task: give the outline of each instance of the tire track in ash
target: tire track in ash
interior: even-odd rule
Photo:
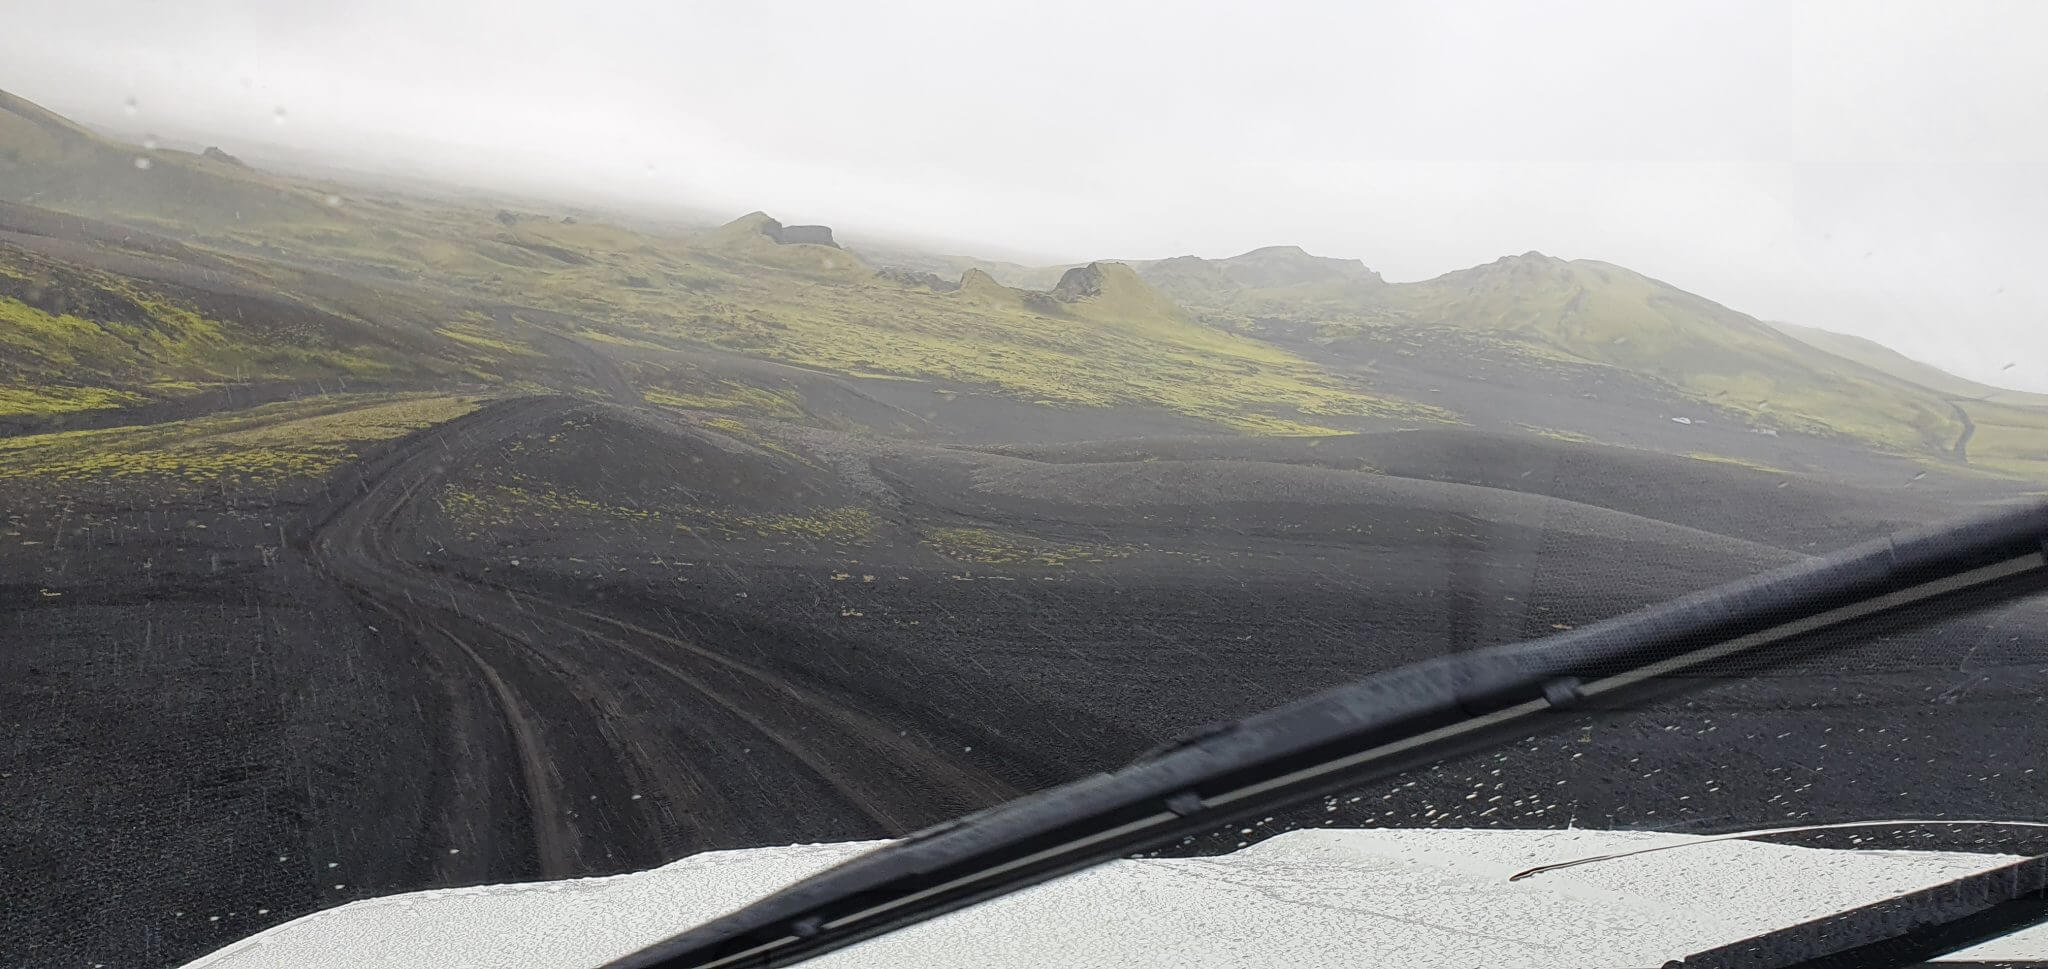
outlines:
[[[509,438],[548,427],[591,405],[559,397],[503,401],[410,439],[403,447],[356,470],[352,496],[328,515],[311,541],[316,560],[363,604],[391,617],[471,700],[451,707],[452,729],[472,738],[495,738],[481,756],[476,742],[451,751],[442,827],[526,830],[487,861],[490,874],[560,876],[647,866],[702,848],[903,834],[968,805],[979,806],[1020,793],[1012,784],[948,755],[944,746],[911,737],[932,724],[893,724],[859,707],[857,687],[804,683],[722,653],[715,646],[668,634],[568,603],[473,580],[409,561],[399,552],[400,540],[424,518],[419,498],[433,494],[448,472]]]
[[[645,401],[615,361],[585,340],[573,335],[579,321],[572,317],[531,308],[502,306],[489,307],[489,311],[498,324],[511,328],[525,329],[576,362],[614,402],[628,407],[643,405]],[[534,322],[532,318],[538,318],[547,322]]]

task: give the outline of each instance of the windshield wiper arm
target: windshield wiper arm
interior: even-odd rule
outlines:
[[[911,835],[611,964],[609,969],[699,969],[787,965],[1093,865],[1445,758],[1571,725],[1587,710],[1700,688],[1702,666],[1739,660],[1749,672],[1855,641],[1855,631],[1881,621],[1888,631],[1907,628],[2048,589],[2048,501],[2032,501],[1962,521],[1906,532],[1533,642],[1452,655],[1402,667],[1218,727],[1150,754],[1125,768],[1041,792]]]
[[[1699,953],[1665,965],[1665,969],[1903,969],[2048,921],[2048,855],[2040,855],[1955,880]]]

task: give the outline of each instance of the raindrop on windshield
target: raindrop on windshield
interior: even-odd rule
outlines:
[[[154,150],[159,147],[159,143],[153,134],[145,135],[142,145],[147,150]]]
[[[139,170],[147,170],[151,167],[152,163],[149,158],[140,157],[136,157],[133,163],[135,168]]]
[[[136,99],[132,96],[124,100],[122,109],[124,114],[133,115],[137,113],[138,109],[138,105]]]
[[[272,120],[274,124],[281,125],[285,123],[286,118],[286,114],[285,110],[281,105],[273,109]]]

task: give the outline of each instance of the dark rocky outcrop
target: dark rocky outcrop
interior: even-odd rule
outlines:
[[[831,230],[828,226],[818,225],[782,225],[771,220],[763,226],[763,232],[779,244],[808,244],[821,245],[834,248],[840,248],[833,239]]]
[[[831,227],[820,225],[785,225],[765,213],[756,211],[734,220],[706,235],[705,239],[715,245],[742,245],[756,235],[763,236],[780,245],[808,244],[837,249],[842,248],[833,240]]]
[[[518,215],[508,210],[500,209],[495,216],[496,220],[505,225],[512,225],[518,222],[519,219]]]
[[[918,286],[930,289],[936,292],[952,292],[961,289],[961,283],[927,272],[894,267],[886,267],[877,271],[877,277],[908,286]]]
[[[249,166],[238,158],[216,146],[208,146],[202,151],[202,156],[209,159],[233,165],[239,167],[248,168]]]
[[[1071,302],[1102,295],[1104,274],[1098,263],[1068,269],[1050,292],[1052,297],[1063,302]]]

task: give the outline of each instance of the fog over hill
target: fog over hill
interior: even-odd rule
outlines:
[[[737,213],[760,207],[799,221],[860,227],[868,237],[959,240],[1073,261],[1226,255],[1275,244],[1363,260],[1393,280],[1415,281],[1527,249],[1627,266],[1754,315],[1857,334],[1982,383],[2048,392],[2048,302],[2044,131],[2015,120],[2048,115],[2048,85],[2027,38],[2048,30],[2048,9],[1987,2],[1874,16],[1855,2],[1812,5],[1792,15],[1765,3],[1678,8],[1600,3],[1565,14],[1498,2],[1451,14],[1427,4],[1280,7],[1251,25],[1227,8],[1198,6],[1164,19],[1148,8],[1093,5],[981,11],[920,2],[883,10],[678,10],[640,1],[526,4],[512,11],[470,0],[421,11],[387,0],[351,12],[282,16],[261,4],[221,0],[199,6],[31,0],[15,6],[0,46],[0,85],[81,119],[140,132],[178,128],[243,158],[242,141],[277,143],[357,166],[656,209]]]

